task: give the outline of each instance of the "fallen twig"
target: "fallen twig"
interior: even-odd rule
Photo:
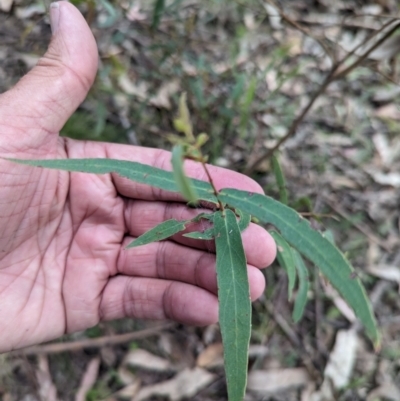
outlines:
[[[108,345],[112,345],[121,344],[159,334],[161,331],[173,328],[177,324],[173,323],[167,323],[159,326],[124,334],[114,335],[76,341],[61,343],[56,343],[34,346],[23,349],[10,352],[7,356],[12,356],[50,354],[73,351],[77,351],[88,348],[99,348]]]

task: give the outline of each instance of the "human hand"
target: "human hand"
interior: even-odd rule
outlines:
[[[218,311],[215,256],[198,241],[176,236],[170,240],[128,250],[123,249],[131,240],[162,221],[169,218],[186,219],[194,216],[196,212],[186,208],[181,196],[134,183],[115,175],[96,175],[40,169],[15,164],[0,159],[0,179],[2,183],[2,194],[0,206],[0,353],[56,338],[66,333],[86,329],[103,320],[122,318],[170,319],[193,325],[205,325],[218,321]],[[0,158],[109,158],[137,161],[170,170],[170,153],[162,150],[59,138],[58,133],[66,121],[83,100],[92,84],[97,70],[97,47],[90,30],[80,12],[71,3],[59,2],[51,7],[53,36],[49,49],[38,65],[13,88],[0,96]],[[262,227],[252,224],[243,234],[252,299],[259,297],[264,290],[264,278],[259,269],[271,264],[277,251],[272,239]],[[254,192],[262,192],[258,184],[243,175],[215,167],[209,167],[217,188],[232,187]],[[203,169],[194,163],[187,163],[187,174],[205,180]]]

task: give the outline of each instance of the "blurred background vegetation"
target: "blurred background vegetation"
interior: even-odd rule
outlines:
[[[291,322],[291,303],[287,301],[287,282],[285,274],[275,267],[266,270],[267,286],[265,295],[255,303],[248,400],[400,400],[400,300],[397,287],[400,283],[399,218],[400,192],[400,126],[398,56],[400,49],[399,29],[394,29],[381,45],[367,52],[399,22],[400,11],[397,0],[334,0],[265,1],[261,0],[79,0],[74,0],[93,30],[98,44],[100,61],[97,79],[87,98],[63,129],[62,134],[73,138],[116,142],[169,149],[180,93],[186,92],[195,130],[211,135],[206,148],[212,163],[249,174],[263,186],[267,194],[278,198],[279,192],[267,152],[281,142],[279,157],[285,177],[291,205],[308,217],[316,228],[328,231],[353,264],[368,290],[384,336],[382,351],[376,354],[358,326],[355,318],[334,291],[311,269],[311,288],[305,316],[297,326]],[[31,354],[5,355],[0,358],[0,396],[5,400],[36,400],[169,399],[226,400],[218,327],[196,328],[175,325],[156,329],[153,322],[120,321],[106,324],[63,338],[67,348],[52,352],[35,349]],[[0,92],[7,90],[34,65],[45,50],[51,35],[47,13],[48,1],[0,0]],[[115,344],[89,342],[151,327],[154,333]],[[183,374],[185,382],[199,385],[193,394],[170,389]],[[357,62],[357,67],[336,79],[328,79],[338,62],[350,54],[337,73]],[[297,118],[312,101],[312,107],[289,136]],[[338,373],[347,371],[344,381],[338,384]],[[214,376],[200,385],[206,371]],[[78,343],[77,349],[70,351],[70,341]]]

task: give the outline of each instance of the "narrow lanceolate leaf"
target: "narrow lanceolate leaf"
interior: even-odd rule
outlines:
[[[216,251],[216,263],[218,287],[219,309],[219,318],[224,350],[224,360],[229,401],[242,401],[245,393],[247,378],[248,352],[251,330],[251,305],[246,260],[239,228],[235,214],[228,208],[223,216],[222,212],[216,213],[214,220]]]
[[[308,270],[300,254],[293,248],[291,249],[296,268],[297,268],[299,285],[298,290],[295,301],[294,306],[292,317],[296,324],[302,318],[307,301],[307,297],[309,288],[309,277]]]
[[[150,243],[163,240],[170,237],[175,234],[179,233],[179,232],[184,230],[189,221],[178,221],[174,219],[164,221],[164,222],[151,229],[130,243],[126,248],[131,248]]]
[[[276,231],[271,231],[270,234],[274,239],[276,243],[277,247],[277,259],[279,263],[285,270],[288,276],[288,300],[292,299],[293,291],[295,286],[296,278],[296,268],[295,263],[293,258],[292,249],[285,239]]]
[[[353,275],[353,269],[342,253],[328,240],[312,228],[308,222],[292,209],[273,199],[266,196],[233,189],[224,189],[218,194],[221,200],[236,208],[240,208],[258,218],[261,222],[273,224],[280,232],[287,242],[295,248],[305,257],[315,264],[354,310],[357,316],[365,326],[368,334],[374,342],[377,348],[380,343],[379,335],[375,318],[364,288],[359,279]]]
[[[21,164],[60,170],[75,172],[82,172],[99,174],[114,173],[136,182],[146,184],[168,191],[179,192],[179,190],[172,172],[165,171],[151,166],[135,162],[121,160],[107,159],[62,159],[32,160],[8,159],[9,160]],[[217,203],[211,187],[209,183],[197,180],[191,180],[194,186],[200,199],[212,202]]]
[[[189,178],[185,174],[183,164],[184,158],[182,145],[174,145],[172,152],[172,161],[173,171],[176,183],[181,193],[187,201],[195,203],[199,198],[195,189]]]
[[[274,153],[271,159],[272,163],[272,167],[278,187],[279,191],[280,200],[283,204],[287,205],[288,203],[288,195],[287,191],[285,178],[279,161],[277,153]]]

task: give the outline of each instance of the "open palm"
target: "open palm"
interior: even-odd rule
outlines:
[[[177,235],[174,239],[128,250],[123,249],[127,243],[153,226],[168,218],[186,219],[194,216],[194,212],[186,208],[179,195],[136,184],[115,175],[95,175],[54,171],[18,165],[2,159],[0,163],[1,196],[0,211],[0,352],[14,349],[56,338],[63,334],[91,327],[100,321],[125,317],[156,319],[171,319],[189,324],[205,325],[217,321],[218,310],[214,255],[197,242]],[[54,35],[48,51],[35,68],[13,88],[0,96],[0,157],[37,158],[115,158],[142,162],[170,170],[170,154],[164,151],[123,145],[90,142],[59,138],[58,132],[86,95],[93,82],[97,68],[97,46],[90,31],[79,11],[67,2],[58,2],[51,10]],[[256,225],[252,225],[243,233],[252,298],[256,298],[263,292],[264,280],[259,268],[269,265],[275,256],[275,245],[268,233]],[[253,180],[234,172],[211,167],[214,181],[218,187],[234,187],[255,192],[262,192]],[[205,178],[202,169],[194,163],[188,165],[187,174],[200,179]]]

